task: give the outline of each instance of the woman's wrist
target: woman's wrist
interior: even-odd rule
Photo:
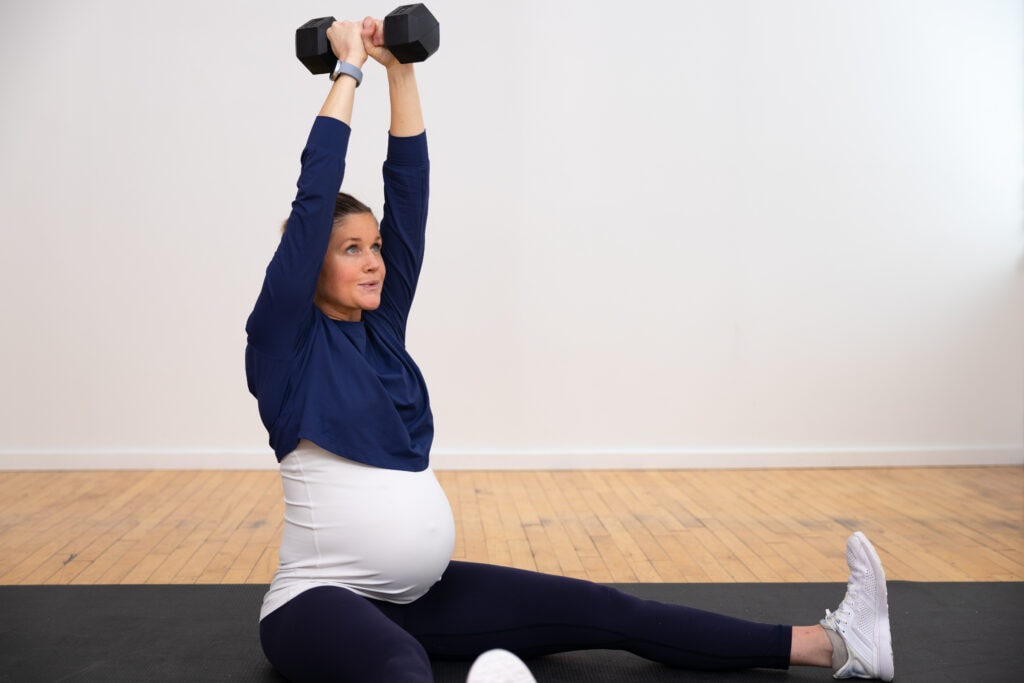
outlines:
[[[352,65],[362,69],[367,59],[365,53],[360,54],[344,53],[343,56],[339,56],[338,60]]]
[[[405,82],[415,82],[415,76],[414,63],[404,64],[396,61],[391,64],[386,69],[388,80],[397,84]]]

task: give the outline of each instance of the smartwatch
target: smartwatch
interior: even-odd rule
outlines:
[[[356,82],[356,87],[360,86],[363,76],[362,71],[354,65],[340,60],[339,59],[330,75],[330,81],[336,81],[341,75],[347,75],[353,78]]]

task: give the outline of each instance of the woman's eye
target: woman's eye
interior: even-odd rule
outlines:
[[[374,253],[380,253],[382,249],[382,245],[378,244],[374,244],[371,248]]]
[[[352,255],[358,254],[359,250],[359,248],[355,245],[350,245],[350,246],[346,248],[345,253],[350,254],[354,254]]]

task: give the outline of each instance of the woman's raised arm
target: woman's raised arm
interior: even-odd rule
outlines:
[[[325,31],[337,59],[361,69],[367,58],[367,54],[362,35],[362,25],[356,22],[344,21],[336,21]],[[320,111],[320,115],[337,119],[349,125],[351,124],[355,90],[357,86],[356,79],[343,73],[333,83],[330,91]]]
[[[366,17],[362,25],[362,36],[365,52],[387,69],[391,107],[390,135],[397,137],[412,137],[425,131],[424,122],[413,64],[401,64],[384,45],[384,35],[383,20]]]

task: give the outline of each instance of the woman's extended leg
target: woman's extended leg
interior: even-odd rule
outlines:
[[[586,581],[497,566],[453,561],[439,582],[424,596],[410,605],[380,605],[382,611],[419,640],[434,658],[470,660],[487,649],[504,648],[527,658],[571,650],[602,648],[623,650],[672,666],[706,670],[740,669],[757,667],[784,668],[789,667],[792,629],[788,626],[760,624],[691,608],[640,599],[606,586]]]
[[[847,559],[851,573],[846,594],[835,612],[827,612],[820,625],[799,627],[761,624],[690,608],[639,599],[606,586],[579,580],[501,567],[453,561],[439,583],[415,603],[403,606],[382,606],[382,610],[413,634],[434,658],[470,659],[486,649],[505,648],[526,657],[577,649],[600,648],[621,649],[671,666],[709,670],[749,668],[786,668],[791,664],[833,667],[836,678],[860,677],[892,680],[894,672],[885,575],[874,547],[859,531],[847,540]]]

